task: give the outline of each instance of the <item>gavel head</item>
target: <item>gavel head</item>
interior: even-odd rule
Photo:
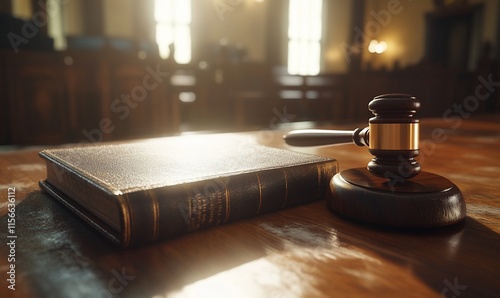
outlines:
[[[414,97],[410,95],[394,93],[395,94],[386,94],[377,96],[369,103],[368,108],[376,116],[369,120],[369,151],[374,157],[368,164],[368,170],[375,175],[392,179],[394,178],[407,179],[415,176],[420,172],[421,168],[420,164],[414,159],[419,153],[419,120],[414,117],[420,106],[420,102]]]

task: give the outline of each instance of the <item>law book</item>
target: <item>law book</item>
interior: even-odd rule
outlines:
[[[335,159],[268,147],[257,143],[249,134],[214,134],[210,135],[181,136],[152,139],[116,144],[108,144],[44,150],[38,154],[47,161],[47,179],[40,182],[40,187],[114,243],[123,247],[136,246],[159,240],[163,240],[194,231],[305,203],[321,200],[329,193],[329,182],[339,168]]]

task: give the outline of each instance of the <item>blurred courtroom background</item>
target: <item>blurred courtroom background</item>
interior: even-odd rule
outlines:
[[[169,135],[185,131],[231,131],[257,129],[274,129],[289,122],[320,124],[329,123],[344,124],[366,122],[370,115],[366,105],[375,95],[392,92],[411,93],[424,103],[419,117],[443,117],[452,123],[453,117],[467,118],[470,113],[491,113],[500,110],[498,86],[500,49],[500,1],[493,0],[155,0],[4,0],[0,2],[0,145],[23,145],[105,141]]]

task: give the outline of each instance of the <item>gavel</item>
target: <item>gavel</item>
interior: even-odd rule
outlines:
[[[424,228],[445,226],[463,221],[466,215],[465,201],[459,188],[446,178],[438,175],[423,171],[415,158],[419,153],[419,121],[415,116],[421,104],[414,96],[398,93],[375,96],[368,106],[374,117],[370,118],[368,127],[351,131],[343,130],[298,130],[287,133],[284,137],[286,143],[295,146],[308,146],[353,143],[359,146],[369,146],[369,151],[374,157],[365,168],[348,169],[334,175],[330,183],[330,191],[326,199],[327,205],[332,211],[345,217],[372,224],[401,228]]]
[[[389,174],[402,176],[406,179],[411,178],[420,173],[422,166],[414,159],[419,153],[419,120],[414,116],[420,107],[420,101],[413,96],[405,94],[395,93],[377,96],[369,103],[368,107],[375,117],[369,119],[369,126],[361,129],[357,127],[354,131],[342,130],[324,130],[312,129],[291,131],[284,136],[285,142],[293,146],[313,146],[349,143],[353,142],[359,146],[369,146],[369,152],[375,157],[368,164],[367,168],[372,173],[378,176],[385,177]],[[404,161],[405,171],[401,171],[401,166]]]

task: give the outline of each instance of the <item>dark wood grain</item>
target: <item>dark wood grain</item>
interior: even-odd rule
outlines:
[[[327,206],[333,211],[343,216],[366,223],[397,228],[413,229],[441,227],[458,223],[464,220],[466,215],[466,205],[460,189],[449,180],[441,176],[426,172],[422,172],[417,176],[407,180],[401,179],[387,179],[375,176],[366,168],[355,168],[343,171],[332,178],[330,185],[332,196],[327,197]]]
[[[41,192],[36,183],[45,177],[45,165],[37,156],[38,149],[0,153],[0,207],[0,266],[1,272],[0,297],[162,297],[180,295],[228,297],[332,297],[377,297],[381,296],[414,297],[495,297],[499,294],[498,271],[500,264],[500,190],[498,182],[500,175],[500,116],[490,118],[462,120],[458,128],[440,119],[422,121],[421,139],[430,149],[422,150],[419,160],[425,170],[448,178],[462,190],[468,209],[467,218],[463,224],[423,231],[401,231],[360,224],[339,217],[328,210],[324,201],[305,205],[194,233],[168,241],[135,249],[121,250],[115,248],[56,201]],[[16,250],[16,292],[7,289],[7,228],[6,191],[7,187],[16,187],[16,232],[18,236]],[[371,156],[365,148],[348,145],[329,147],[297,148],[293,150],[334,157],[339,161],[341,170],[365,166]],[[261,132],[251,133],[270,146],[282,146],[282,131],[271,134]],[[444,130],[445,142],[434,141],[432,136],[436,129]],[[460,296],[449,288],[457,284]],[[347,127],[329,127],[343,129]]]

